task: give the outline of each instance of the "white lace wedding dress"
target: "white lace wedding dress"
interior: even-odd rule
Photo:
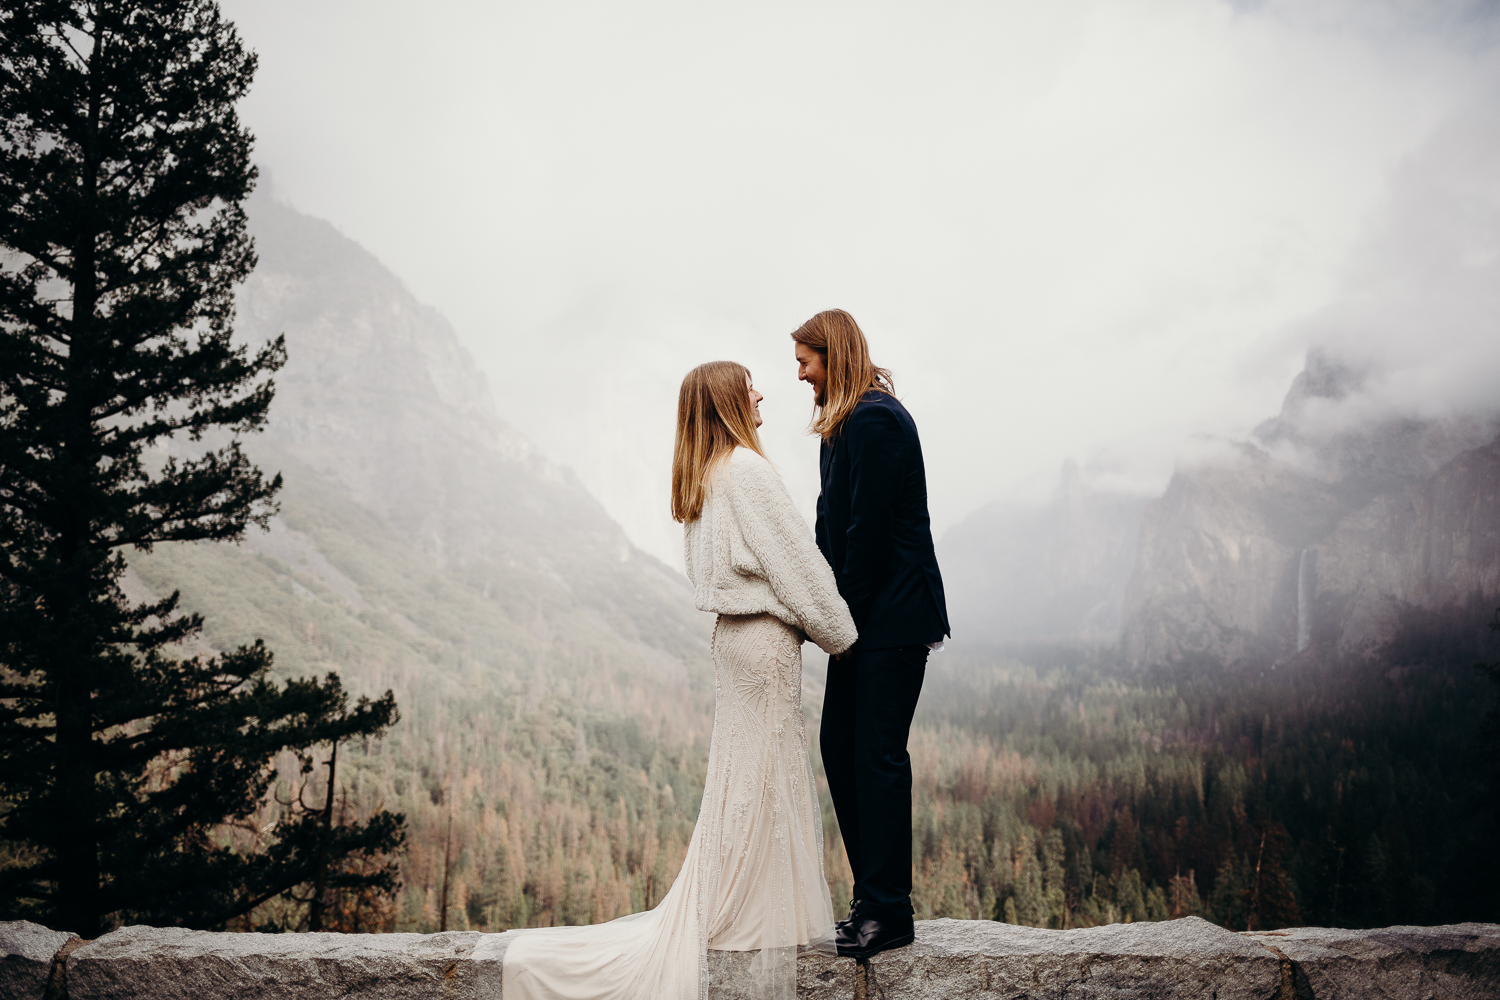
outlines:
[[[707,1000],[709,985],[707,951],[743,952],[731,963],[735,994],[774,1000],[794,1000],[796,989],[796,956],[800,947],[834,953],[832,910],[824,871],[821,816],[809,758],[801,702],[803,630],[836,653],[854,641],[853,626],[804,522],[766,461],[740,449],[725,481],[720,481],[700,520],[688,524],[688,571],[696,587],[720,596],[698,599],[699,608],[755,607],[743,581],[759,573],[777,613],[719,614],[713,636],[716,700],[707,779],[697,822],[681,871],[657,908],[596,925],[522,931],[506,950],[503,965],[503,1000]],[[729,582],[723,577],[731,549],[736,552]]]

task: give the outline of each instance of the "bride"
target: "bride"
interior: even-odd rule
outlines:
[[[672,515],[685,525],[686,567],[699,609],[718,613],[712,643],[717,698],[705,791],[685,860],[671,889],[655,909],[596,925],[523,931],[503,955],[504,1000],[700,1000],[708,995],[707,950],[744,953],[733,960],[735,993],[777,1000],[794,998],[798,946],[835,954],[833,916],[823,867],[821,815],[808,754],[801,704],[801,644],[806,636],[831,655],[846,651],[857,638],[852,619],[810,531],[758,443],[759,401],[747,368],[722,360],[689,371],[680,390],[672,480]]]

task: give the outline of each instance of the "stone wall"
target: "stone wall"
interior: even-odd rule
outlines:
[[[801,958],[798,995],[806,1000],[954,1000],[958,998],[1107,1000],[1201,998],[1220,1000],[1418,1000],[1425,998],[1500,999],[1500,924],[1469,924],[1356,931],[1318,928],[1241,934],[1195,918],[1186,919],[1055,932],[983,921],[936,920],[919,922],[916,944],[877,956],[866,964],[809,954]],[[27,922],[0,923],[0,1000],[212,1000],[223,997],[271,1000],[453,998],[499,998],[504,951],[516,933],[451,932],[431,935],[235,934],[130,926],[89,942]],[[714,1000],[737,1000],[736,969],[743,956],[714,954]]]

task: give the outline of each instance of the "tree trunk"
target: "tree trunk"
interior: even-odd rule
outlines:
[[[309,917],[309,931],[321,931],[323,927],[324,896],[331,830],[332,814],[336,776],[336,762],[338,742],[334,741],[328,763],[329,771],[328,782],[323,815],[323,829],[316,866],[313,893]]]
[[[450,802],[448,823],[445,838],[444,869],[440,895],[440,931],[447,931],[451,864],[451,851],[452,807]]]
[[[1247,917],[1247,924],[1246,931],[1252,931],[1257,929],[1258,917],[1259,895],[1262,862],[1267,833],[1263,832],[1257,856],[1254,884],[1250,904],[1250,911]]]
[[[92,707],[99,655],[91,605],[99,571],[99,556],[93,549],[88,505],[94,461],[93,387],[96,346],[96,204],[99,168],[98,136],[104,83],[97,72],[102,61],[103,31],[96,21],[88,70],[89,110],[82,179],[86,209],[73,239],[72,316],[65,398],[61,400],[62,448],[56,458],[57,509],[56,548],[62,570],[47,598],[48,613],[62,642],[54,648],[52,673],[57,682],[56,721],[57,784],[53,820],[57,825],[58,911],[67,929],[87,939],[98,936],[102,915],[97,822]]]

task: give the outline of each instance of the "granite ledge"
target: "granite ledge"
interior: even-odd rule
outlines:
[[[942,919],[918,922],[916,944],[876,956],[865,964],[808,953],[800,958],[798,997],[804,1000],[957,1000],[961,998],[1048,1000],[1187,1000],[1351,1000],[1355,998],[1500,1000],[1500,924],[1480,924],[1352,930],[1313,928],[1238,934],[1191,916],[1180,920],[1057,931],[978,921]],[[210,1000],[219,996],[270,1000],[452,998],[499,998],[505,947],[521,932],[358,935],[323,933],[272,935],[201,932],[179,928],[125,927],[90,942],[28,922],[0,922],[0,997],[4,1000]],[[739,1000],[735,954],[712,954],[713,1000]]]

